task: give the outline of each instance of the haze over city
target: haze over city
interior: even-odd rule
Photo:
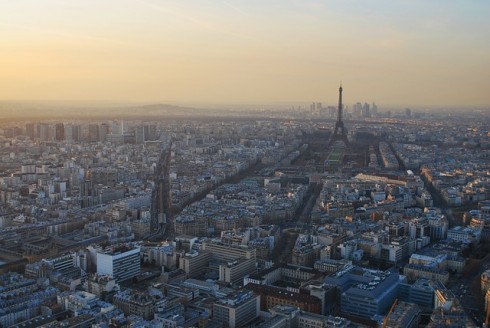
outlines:
[[[0,101],[43,101],[116,103],[229,104],[264,104],[321,100],[336,103],[336,85],[342,81],[348,88],[347,101],[354,102],[363,99],[391,106],[415,106],[438,107],[473,106],[484,107],[490,105],[490,60],[490,44],[488,40],[490,3],[484,0],[463,1],[233,1],[197,1],[111,0],[103,1],[22,0],[0,2]]]
[[[114,328],[391,328],[490,327],[490,43],[489,0],[343,0],[339,1],[287,0],[0,0],[0,328]]]

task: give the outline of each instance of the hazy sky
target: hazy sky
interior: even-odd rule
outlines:
[[[84,100],[207,103],[257,103],[309,101],[336,102],[339,81],[343,82],[345,103],[375,100],[378,104],[431,106],[456,105],[490,105],[490,0],[349,0],[327,1],[289,0],[48,0],[2,0],[0,4],[0,100]]]

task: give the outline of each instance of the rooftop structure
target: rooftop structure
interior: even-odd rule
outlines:
[[[339,287],[341,298],[341,311],[350,314],[365,318],[371,318],[377,315],[386,313],[396,297],[400,278],[398,274],[394,273],[367,269],[350,265],[344,269],[325,278],[325,283]]]

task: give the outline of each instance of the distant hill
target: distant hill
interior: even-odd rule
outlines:
[[[152,104],[148,105],[138,106],[133,106],[125,108],[122,108],[123,112],[127,112],[129,114],[156,116],[162,115],[181,116],[194,115],[197,113],[201,114],[205,114],[206,110],[199,109],[166,104]]]
[[[204,109],[200,109],[166,104],[137,105],[129,106],[81,106],[38,104],[31,103],[0,102],[0,120],[19,119],[28,119],[41,118],[45,119],[56,118],[97,118],[101,117],[105,118],[124,117],[178,117],[194,115],[208,115],[212,113]]]

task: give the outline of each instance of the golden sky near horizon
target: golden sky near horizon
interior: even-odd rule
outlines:
[[[344,99],[347,104],[359,101],[402,106],[490,106],[490,0],[461,1],[453,0],[349,0],[327,1],[289,0],[174,0],[17,0],[0,2],[0,100],[125,101],[191,103],[257,103],[315,101],[336,103],[339,81],[344,84]]]

